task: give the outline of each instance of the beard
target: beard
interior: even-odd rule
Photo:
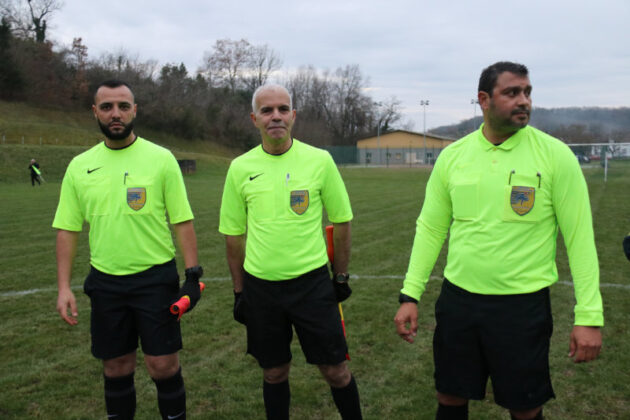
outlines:
[[[98,121],[99,128],[106,137],[111,140],[118,141],[126,139],[129,136],[133,129],[134,119],[127,124],[123,124],[123,130],[119,132],[112,132],[108,125],[104,124],[99,120]]]
[[[518,108],[511,111],[509,116],[503,116],[498,114],[493,104],[491,102],[489,119],[488,123],[498,132],[507,132],[514,133],[528,125],[530,117],[531,110],[522,108]],[[526,118],[517,118],[514,116],[521,113],[526,113]]]

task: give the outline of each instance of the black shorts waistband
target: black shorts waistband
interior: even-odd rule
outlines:
[[[549,287],[546,287],[534,292],[529,293],[507,294],[481,294],[468,291],[454,284],[445,277],[444,276],[443,287],[454,293],[461,295],[466,295],[474,297],[482,297],[490,299],[516,299],[524,297],[547,296],[549,295]]]
[[[93,266],[91,266],[91,273],[98,276],[102,278],[125,278],[136,277],[151,276],[156,272],[169,267],[176,265],[176,261],[174,257],[173,259],[161,264],[157,264],[145,270],[135,273],[123,275],[115,275],[106,273],[101,271],[97,269]]]
[[[314,278],[317,278],[325,274],[329,274],[327,264],[322,266],[294,278],[283,280],[268,280],[257,277],[246,271],[245,270],[245,274],[252,280],[263,282],[276,284],[280,284],[284,283],[288,281],[307,281]]]

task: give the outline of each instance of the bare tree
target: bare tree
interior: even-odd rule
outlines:
[[[282,63],[276,53],[265,44],[261,46],[252,46],[250,49],[250,55],[247,64],[247,70],[243,77],[244,82],[247,88],[252,91],[265,84],[272,72],[279,69]]]
[[[242,78],[242,71],[246,67],[250,60],[252,46],[247,40],[243,39],[236,41],[228,39],[217,40],[211,53],[206,52],[204,56],[204,65],[200,73],[209,73],[211,76],[211,81],[219,86],[229,87],[230,91],[234,94],[239,86],[239,82]]]
[[[0,12],[7,20],[11,25],[16,36],[24,38],[33,38],[38,42],[42,43],[46,41],[47,21],[54,13],[62,8],[63,4],[60,0],[0,0]]]

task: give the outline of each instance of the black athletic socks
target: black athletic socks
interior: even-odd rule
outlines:
[[[169,378],[159,380],[153,379],[157,389],[159,410],[161,415],[164,420],[186,420],[186,396],[183,378],[181,374],[181,366],[176,374]]]
[[[136,402],[136,395],[134,383],[134,372],[126,376],[111,378],[104,375],[104,392],[108,419],[119,420],[132,420],[135,414]]]
[[[333,399],[343,420],[362,420],[358,389],[354,376],[352,376],[350,382],[344,388],[338,388],[330,387]]]
[[[286,381],[275,384],[273,384],[263,381],[263,397],[267,419],[270,420],[289,420],[290,392],[289,382],[288,379]]]
[[[457,406],[448,406],[440,404],[439,403],[438,408],[436,415],[436,420],[468,420],[468,404]]]

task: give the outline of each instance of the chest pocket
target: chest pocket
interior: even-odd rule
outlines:
[[[541,177],[534,175],[535,176],[513,174],[510,179],[510,183],[504,187],[503,202],[503,220],[509,222],[534,223],[540,221],[543,198],[540,186]]]
[[[450,193],[452,205],[453,219],[466,221],[476,219],[479,214],[479,174],[469,173],[463,169],[453,181],[453,185]]]
[[[99,176],[102,174],[92,174],[83,181],[82,193],[80,199],[84,202],[85,210],[87,216],[104,216],[110,214],[111,210],[111,185],[110,178],[106,176]]]
[[[155,204],[156,194],[153,177],[137,175],[133,176],[127,175],[123,175],[123,180],[122,187],[119,198],[121,204],[124,205],[124,212],[127,214],[136,214],[138,215],[150,213],[150,206]]]
[[[283,213],[284,217],[293,218],[298,218],[309,214],[319,201],[319,191],[314,182],[306,178],[294,175],[285,181],[285,190],[283,200]]]

